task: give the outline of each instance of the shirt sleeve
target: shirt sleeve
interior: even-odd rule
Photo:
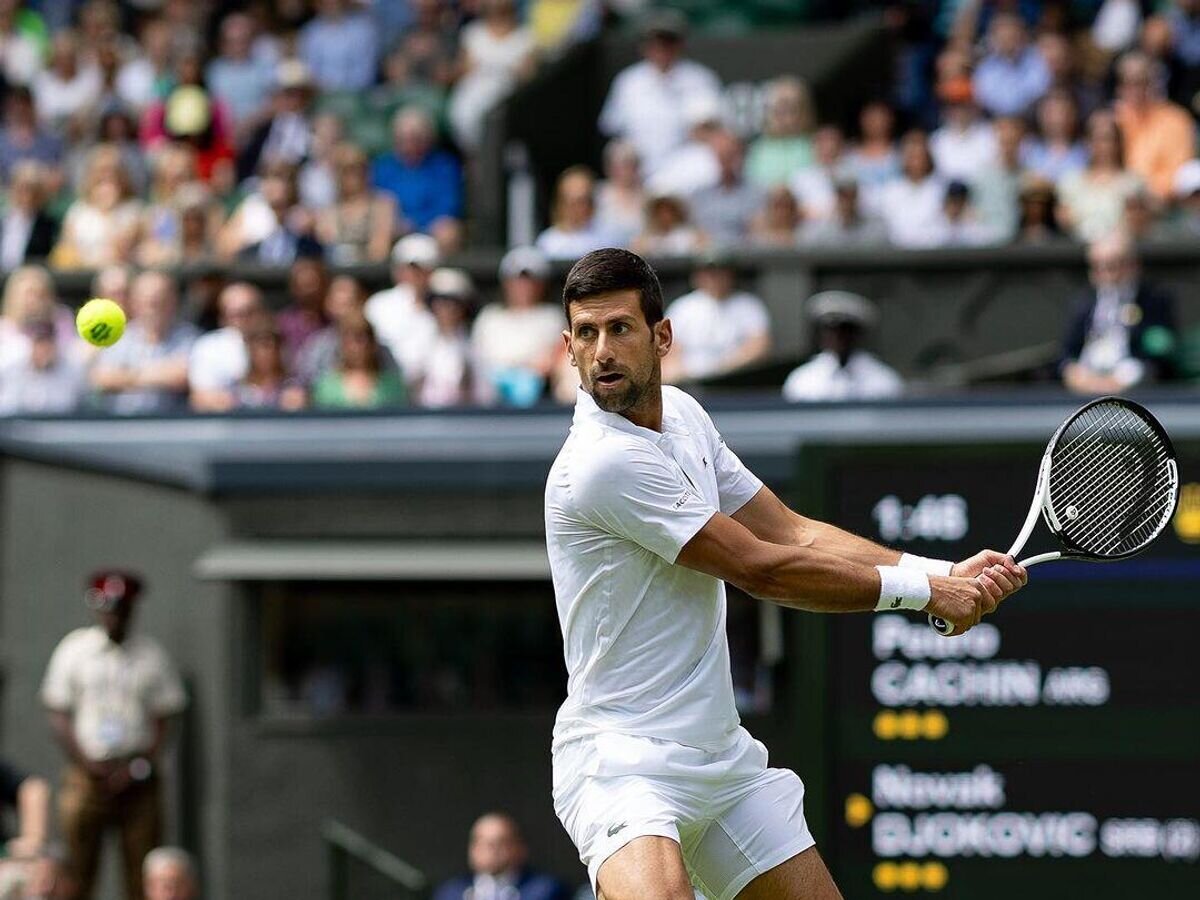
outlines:
[[[179,674],[165,652],[159,648],[157,652],[157,676],[148,694],[148,705],[151,713],[160,717],[174,715],[187,707],[187,697]]]
[[[77,700],[73,674],[73,655],[69,638],[61,642],[52,654],[41,688],[41,699],[46,708],[59,712],[71,712]]]
[[[717,479],[720,510],[727,515],[732,515],[754,497],[763,486],[763,482],[748,469],[740,459],[726,444],[722,437],[713,429],[714,449],[714,471]]]
[[[682,549],[717,512],[684,481],[679,467],[650,444],[606,438],[588,452],[594,454],[577,475],[571,487],[578,514],[587,522],[603,531],[631,541],[673,564]]]

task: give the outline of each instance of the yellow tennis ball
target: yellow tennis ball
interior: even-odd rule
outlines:
[[[76,324],[78,332],[83,339],[96,346],[107,347],[116,343],[124,333],[126,325],[126,316],[119,304],[109,299],[97,298],[89,301],[82,306],[77,313]]]

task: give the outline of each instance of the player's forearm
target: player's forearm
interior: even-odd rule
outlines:
[[[817,612],[872,612],[879,603],[881,585],[878,571],[868,564],[856,562],[815,547],[791,547],[774,545],[771,551],[756,564],[740,587],[754,596],[789,607]]]
[[[878,565],[897,565],[900,558],[901,553],[827,523],[806,518],[802,527],[810,538],[810,546],[846,560],[870,567]]]

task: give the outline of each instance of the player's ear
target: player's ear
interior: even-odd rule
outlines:
[[[567,355],[572,366],[577,366],[577,364],[571,343],[571,334],[569,330],[563,330],[562,335]]]
[[[653,326],[653,331],[655,342],[656,353],[659,358],[665,357],[669,352],[673,343],[673,335],[671,323],[668,319],[664,319]]]

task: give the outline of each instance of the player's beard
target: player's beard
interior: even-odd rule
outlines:
[[[638,407],[645,399],[649,393],[661,380],[653,365],[649,371],[640,373],[624,372],[625,377],[620,388],[615,390],[597,389],[598,385],[595,375],[590,378],[588,388],[597,406],[606,412],[622,414]]]

